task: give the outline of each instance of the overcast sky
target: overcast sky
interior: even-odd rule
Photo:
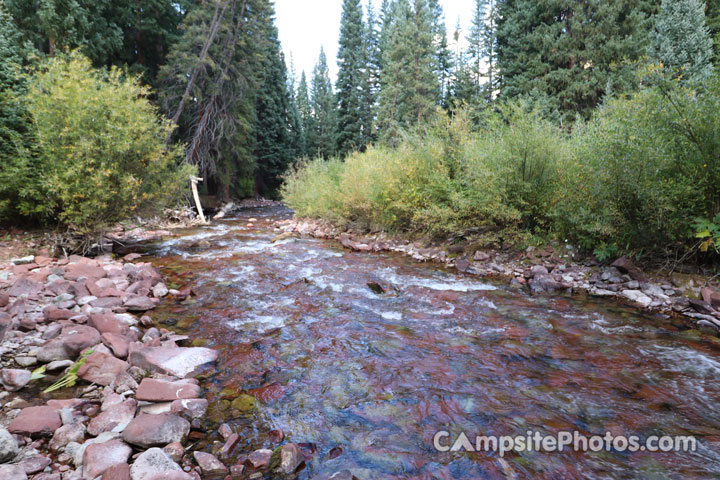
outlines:
[[[337,72],[336,58],[343,0],[276,0],[276,23],[284,52],[289,66],[291,57],[298,77],[304,69],[309,79],[318,57],[321,45],[324,47],[328,60],[331,77],[335,80]],[[448,40],[452,42],[452,36],[459,18],[464,37],[469,27],[474,0],[439,0],[443,7],[448,28]],[[382,0],[373,0],[374,7],[377,11]],[[363,4],[367,6],[367,0],[363,0]]]

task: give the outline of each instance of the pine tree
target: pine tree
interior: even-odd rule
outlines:
[[[368,9],[364,45],[367,60],[366,65],[362,102],[363,122],[363,134],[365,138],[365,143],[370,144],[377,140],[376,118],[377,114],[377,98],[380,88],[380,77],[382,52],[380,46],[380,32],[378,28],[380,24],[373,7],[372,2],[369,2]]]
[[[447,108],[448,87],[452,65],[452,56],[449,49],[447,33],[444,12],[438,0],[429,0],[428,5],[432,22],[433,46],[435,54],[433,69],[436,77],[439,81],[438,94],[438,104]]]
[[[498,15],[497,42],[498,73],[501,77],[501,95],[506,98],[526,95],[551,102],[552,108],[563,113],[566,118],[573,118],[578,112],[586,116],[601,100],[608,90],[621,91],[633,88],[635,79],[635,61],[645,55],[651,15],[656,11],[656,0],[589,2],[570,2],[566,0],[546,0],[541,3],[534,0],[504,0],[499,4]]]
[[[175,135],[187,144],[186,163],[197,165],[209,188],[223,201],[233,195],[244,196],[252,194],[254,189],[256,164],[254,158],[256,93],[263,79],[265,65],[264,58],[272,38],[273,9],[269,0],[209,0],[190,12],[183,21],[181,38],[173,47],[159,75],[161,85],[160,102],[166,113],[179,127]]]
[[[400,129],[418,126],[428,119],[435,109],[437,97],[438,81],[433,70],[435,63],[435,52],[433,44],[432,25],[427,0],[415,0],[413,7],[408,0],[398,0],[394,6],[394,13],[389,27],[388,44],[383,54],[383,68],[381,72],[381,90],[379,96],[379,119],[381,130],[387,139],[392,141],[396,139]]]
[[[708,0],[706,14],[709,30],[714,42],[714,62],[716,66],[720,64],[720,0]]]
[[[650,34],[650,43],[648,51],[650,57],[659,61],[670,71],[677,75],[689,79],[702,80],[712,74],[712,66],[711,62],[713,45],[709,30],[706,24],[705,5],[698,0],[663,0],[660,11],[655,19],[655,25]]]
[[[308,132],[308,146],[310,155],[329,158],[336,154],[337,117],[336,101],[329,75],[327,59],[323,49],[321,48],[318,62],[313,72],[313,77],[311,83],[311,100],[312,118]]]
[[[287,79],[287,96],[289,101],[288,114],[288,122],[292,152],[293,159],[297,159],[304,156],[306,148],[304,135],[298,102],[298,94],[296,86],[296,75],[293,63],[291,58],[291,66],[288,72]]]
[[[363,14],[360,0],[344,0],[341,20],[338,59],[338,76],[336,85],[338,106],[338,130],[337,134],[338,152],[342,157],[352,151],[361,150],[365,145],[365,136],[363,132],[363,89],[365,85],[367,57],[363,39],[364,35]]]
[[[257,166],[255,174],[257,192],[265,196],[273,191],[280,185],[280,176],[294,160],[295,156],[294,140],[291,135],[290,122],[290,105],[287,84],[287,72],[284,57],[281,51],[276,29],[273,25],[268,47],[265,54],[264,73],[264,78],[257,95],[255,109],[257,118],[256,131],[256,140],[254,152]]]
[[[309,134],[312,129],[312,110],[310,104],[307,81],[305,72],[303,71],[301,75],[297,91],[297,106],[301,123],[302,139],[301,143],[302,149],[300,156],[309,157],[311,154],[309,147],[310,143]]]

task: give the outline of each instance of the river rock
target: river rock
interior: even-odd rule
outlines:
[[[105,269],[101,268],[95,260],[83,259],[77,262],[69,264],[65,268],[65,279],[72,281],[76,281],[81,278],[96,279],[104,278],[106,275]]]
[[[94,346],[100,343],[100,334],[96,329],[85,325],[68,325],[62,328],[60,335],[56,338],[51,340],[43,345],[38,352],[37,357],[40,362],[47,363],[57,360],[75,359],[81,351]]]
[[[126,463],[132,453],[132,448],[121,440],[111,440],[111,441],[89,445],[85,450],[83,456],[83,477],[87,480],[91,480],[104,473],[107,469],[116,465],[121,465]]]
[[[89,355],[84,363],[77,372],[77,376],[85,380],[105,386],[109,385],[122,373],[127,371],[129,367],[128,363],[113,356],[99,351],[96,351]]]
[[[25,471],[21,465],[13,464],[5,464],[0,466],[0,478],[3,480],[27,480],[27,475]]]
[[[190,419],[202,418],[206,415],[208,408],[208,401],[205,399],[182,399],[178,400],[174,400],[171,404],[171,412]]]
[[[0,293],[0,308],[4,308],[5,307],[9,304],[10,298],[8,294],[1,292]]]
[[[154,476],[163,475],[159,478],[172,478],[192,480],[191,476],[182,471],[181,467],[166,453],[161,448],[150,448],[139,456],[135,461],[130,468],[130,475],[132,480],[151,480]]]
[[[610,265],[613,267],[617,268],[620,272],[628,275],[634,280],[641,282],[648,282],[647,278],[635,265],[629,258],[625,257],[620,257]]]
[[[135,395],[138,400],[157,402],[173,401],[179,399],[188,399],[199,398],[201,390],[199,386],[194,384],[180,381],[173,382],[148,378],[143,378]]]
[[[40,436],[38,435],[48,436],[52,435],[62,424],[59,414],[55,408],[47,406],[25,407],[20,413],[10,424],[8,429],[11,433],[32,436]]]
[[[137,408],[137,400],[130,398],[119,404],[111,406],[91,420],[88,426],[88,433],[95,436],[108,431],[122,432],[134,418]]]
[[[621,293],[622,296],[634,302],[639,304],[644,307],[648,307],[652,302],[653,300],[641,291],[637,290],[623,290]]]
[[[19,450],[17,442],[10,432],[7,429],[0,427],[0,464],[11,460],[19,453]]]
[[[88,325],[92,326],[102,334],[105,333],[121,334],[127,331],[127,326],[123,325],[117,317],[112,312],[106,312],[104,313],[91,313],[88,318]]]
[[[102,342],[111,350],[116,357],[123,359],[127,358],[129,346],[129,342],[128,338],[118,334],[112,333],[102,333],[101,338]]]
[[[56,453],[62,450],[71,442],[83,443],[82,442],[85,436],[86,429],[84,425],[80,423],[71,423],[62,426],[54,432],[53,436],[49,443],[48,447],[51,452]]]
[[[133,296],[135,297],[130,297],[122,304],[128,311],[135,312],[142,312],[153,309],[156,305],[154,301],[150,298],[145,296]]]
[[[30,382],[32,375],[31,371],[20,369],[4,369],[0,371],[0,381],[5,389],[12,392],[18,391]]]
[[[268,449],[260,449],[254,451],[248,455],[248,460],[254,469],[261,469],[265,468],[269,466],[270,461],[273,451]]]
[[[204,366],[215,361],[217,357],[217,351],[202,347],[179,347],[165,346],[157,347],[139,346],[139,344],[131,344],[128,359],[130,364],[153,372],[165,374],[183,378],[196,373]]]
[[[272,469],[277,472],[287,475],[293,474],[304,460],[304,456],[297,445],[290,443],[277,448],[273,453],[270,463]]]
[[[31,297],[35,297],[42,291],[44,287],[42,283],[34,281],[26,277],[22,277],[17,280],[7,292],[8,296],[15,297],[24,296]]]
[[[185,450],[180,442],[173,442],[163,447],[163,451],[169,455],[175,461],[180,461],[185,454]]]
[[[207,475],[219,475],[227,472],[227,467],[213,455],[208,453],[196,451],[193,454],[194,458],[204,474]]]
[[[190,423],[186,420],[178,416],[171,413],[165,413],[156,415],[146,414],[141,414],[130,422],[124,430],[122,437],[126,442],[139,447],[144,448],[159,446],[163,446],[173,442],[182,442],[188,434],[190,430]]]
[[[110,467],[103,473],[101,480],[130,480],[130,465],[126,463],[122,464],[118,464]]]

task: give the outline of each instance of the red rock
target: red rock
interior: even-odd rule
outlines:
[[[42,310],[46,321],[51,321],[66,320],[71,318],[77,315],[77,313],[66,309],[60,309],[53,306],[49,306]]]
[[[115,333],[102,333],[101,338],[102,342],[111,350],[116,357],[123,359],[127,358],[129,345],[129,340],[123,336]]]
[[[14,297],[18,297],[22,295],[26,295],[29,297],[36,297],[43,289],[43,284],[39,282],[31,280],[25,277],[21,277],[16,280],[9,290],[7,292],[8,295]]]
[[[122,436],[123,440],[133,445],[143,448],[166,446],[168,443],[177,442],[182,442],[188,435],[190,428],[190,423],[186,420],[171,413],[155,414],[141,414],[130,422],[123,432]]]
[[[51,459],[46,456],[42,455],[33,455],[28,457],[26,457],[21,463],[21,465],[27,475],[38,473],[43,470],[52,463]]]
[[[185,450],[180,442],[174,442],[167,445],[163,448],[163,451],[168,454],[171,458],[177,462],[181,460],[185,452]]]
[[[13,321],[9,314],[4,312],[0,312],[0,342],[4,339],[6,332],[12,329],[13,325]]]
[[[103,473],[101,480],[130,480],[130,465],[126,463],[122,464],[118,464],[110,467]]]
[[[226,459],[230,458],[232,452],[235,447],[239,442],[240,438],[237,433],[232,433],[227,439],[225,443],[221,449],[219,453],[220,458]]]
[[[128,399],[120,404],[111,406],[91,420],[87,428],[89,434],[96,436],[104,432],[116,429],[120,430],[125,425],[129,424],[134,417],[137,409],[137,402],[133,399]]]
[[[266,449],[260,449],[255,451],[254,451],[248,455],[248,460],[254,469],[261,469],[269,467],[270,458],[272,454],[272,450]]]
[[[268,403],[277,400],[281,398],[285,395],[285,388],[279,383],[276,382],[256,389],[252,389],[247,392],[258,400],[264,403]]]
[[[9,295],[5,293],[0,292],[0,308],[6,307],[9,303]]]
[[[123,303],[121,298],[117,297],[102,297],[104,298],[99,298],[90,302],[91,307],[110,309],[114,309],[122,307]]]
[[[88,357],[85,362],[80,368],[77,373],[78,377],[90,382],[105,386],[110,385],[115,379],[120,374],[127,371],[129,367],[128,363],[113,356],[99,351],[95,351]]]
[[[9,314],[13,317],[18,318],[22,316],[26,313],[27,307],[26,303],[24,299],[20,298],[15,301],[8,306],[6,310],[8,314]]]
[[[280,451],[279,453],[280,457],[278,467],[277,465],[276,470],[286,475],[293,474],[304,461],[304,456],[297,445],[291,443],[279,447]]]
[[[635,265],[629,258],[625,257],[620,257],[614,262],[610,265],[616,268],[621,272],[628,274],[632,279],[641,282],[646,282],[649,280],[645,276]]]
[[[199,398],[201,389],[200,386],[185,382],[173,382],[148,378],[143,378],[136,393],[136,398],[139,400],[158,402],[173,401],[179,399],[188,399]]]
[[[234,433],[230,426],[228,424],[224,423],[222,424],[221,424],[218,430],[218,433],[226,440]]]
[[[94,278],[98,279],[106,276],[105,270],[94,261],[78,261],[80,262],[68,264],[65,268],[65,279],[75,281],[83,277],[88,278]]]
[[[83,477],[87,480],[91,480],[101,475],[108,469],[114,466],[126,464],[132,452],[132,448],[121,440],[117,439],[101,443],[96,443],[88,445],[83,454]]]
[[[97,345],[100,341],[100,336],[98,331],[92,327],[81,325],[68,325],[62,329],[60,337],[66,350],[72,357],[76,356],[85,349]]]
[[[71,442],[75,442],[82,443],[85,436],[85,426],[81,423],[73,423],[64,425],[55,431],[53,436],[48,445],[50,452],[56,453],[62,449]]]
[[[17,391],[21,389],[30,382],[32,375],[31,371],[20,369],[2,369],[0,372],[0,381],[5,389],[11,392]]]
[[[127,326],[123,324],[117,319],[113,313],[108,312],[104,313],[94,313],[89,315],[88,320],[88,324],[96,329],[101,333],[107,333],[122,334],[127,331]]]
[[[205,399],[182,399],[180,400],[174,400],[171,404],[170,408],[172,413],[178,414],[189,419],[203,418],[207,412],[208,406],[208,401]]]
[[[182,378],[195,373],[202,367],[215,361],[217,357],[217,351],[202,347],[173,347],[169,346],[155,347],[148,347],[131,344],[128,359],[130,364],[153,372],[176,376]]]
[[[30,407],[23,409],[20,413],[9,425],[8,430],[12,433],[31,436],[51,436],[62,424],[60,417],[56,409],[48,406],[39,406],[37,407]]]
[[[205,475],[217,475],[227,473],[227,467],[213,455],[208,453],[196,451],[192,453],[196,461]]]
[[[245,472],[245,466],[242,464],[237,464],[230,467],[230,473],[232,477],[233,478],[237,478],[242,476]]]
[[[123,303],[123,305],[128,311],[141,312],[146,311],[155,308],[156,304],[152,299],[146,296],[136,296],[127,298]]]

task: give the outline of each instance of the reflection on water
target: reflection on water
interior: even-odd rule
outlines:
[[[216,371],[210,379],[210,422],[227,421],[244,433],[239,453],[258,448],[273,448],[267,433],[274,429],[282,429],[290,442],[314,444],[318,450],[302,479],[350,468],[359,479],[590,478],[717,478],[720,474],[720,385],[720,342],[699,332],[608,303],[556,297],[531,297],[521,292],[394,255],[352,253],[329,241],[290,238],[274,244],[272,222],[289,212],[268,209],[253,211],[159,245],[154,252],[154,263],[179,286],[191,285],[199,296],[183,303],[165,303],[155,316],[222,351]],[[436,453],[431,444],[437,430],[485,435],[523,435],[529,430],[549,433],[575,429],[586,435],[697,435],[700,447],[696,453],[510,453],[502,462],[495,453]],[[230,407],[230,400],[249,390],[258,400],[256,410],[244,413]],[[384,294],[367,287],[370,281],[383,286]],[[251,216],[258,218],[253,227],[245,226]]]

